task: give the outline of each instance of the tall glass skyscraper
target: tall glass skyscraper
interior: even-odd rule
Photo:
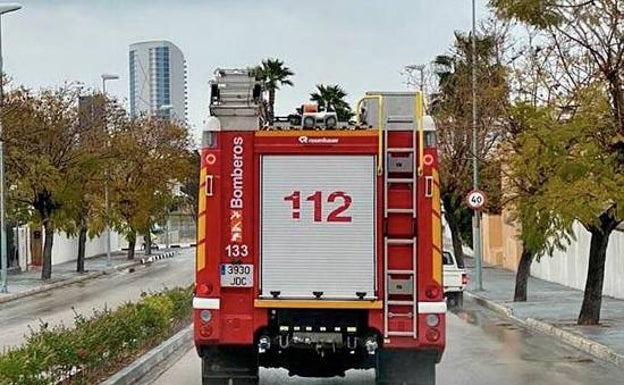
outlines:
[[[169,41],[147,41],[130,45],[129,52],[129,74],[130,114],[135,115],[142,113],[168,117],[187,123],[187,77],[186,62],[180,49]]]

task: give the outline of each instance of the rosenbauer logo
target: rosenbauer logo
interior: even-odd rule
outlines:
[[[339,143],[339,138],[316,137],[315,137],[302,136],[298,137],[298,142],[302,144],[335,144]]]
[[[231,175],[232,187],[232,195],[230,199],[230,227],[231,231],[230,242],[239,243],[243,241],[243,222],[244,188],[244,162],[243,157],[244,149],[243,145],[244,141],[243,137],[238,136],[233,139],[232,152],[232,171]]]

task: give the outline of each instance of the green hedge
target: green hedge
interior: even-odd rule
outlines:
[[[41,325],[38,331],[33,331],[23,346],[6,352],[0,356],[0,385],[45,385],[68,384],[93,384],[104,378],[131,361],[141,352],[165,340],[190,321],[192,313],[192,288],[174,288],[158,293],[146,295],[137,303],[126,303],[114,310],[105,309],[95,311],[91,317],[75,314],[75,327]]]

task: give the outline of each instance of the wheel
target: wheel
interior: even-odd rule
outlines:
[[[452,292],[454,293],[449,293],[447,296],[447,303],[449,308],[452,309],[461,309],[463,306],[463,292]]]
[[[463,304],[464,300],[463,292],[458,292],[456,298],[457,307],[459,308],[463,308]]]
[[[447,304],[449,309],[453,309],[457,307],[457,293],[453,292],[447,294]]]
[[[435,353],[419,351],[393,349],[395,350],[384,349],[378,353],[378,359],[376,371],[376,385],[435,385]]]
[[[215,347],[204,348],[202,352],[202,385],[259,385],[257,352],[254,347],[242,346],[213,346]]]

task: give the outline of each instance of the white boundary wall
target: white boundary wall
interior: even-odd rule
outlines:
[[[60,232],[55,232],[52,252],[52,263],[53,265],[76,260],[78,253],[78,237],[68,237],[66,233]],[[91,240],[88,236],[87,239],[85,249],[85,255],[87,258],[106,253],[106,235],[104,232],[102,235]],[[115,251],[119,249],[118,244],[118,238],[117,233],[111,231],[111,250]]]
[[[542,257],[540,262],[535,261],[532,265],[531,274],[536,277],[549,281],[584,290],[587,272],[591,235],[577,222],[574,226],[576,238],[565,252],[556,251],[552,257],[546,256]],[[603,294],[619,298],[624,298],[624,232],[616,230],[612,234],[609,241],[606,260],[604,288]]]

